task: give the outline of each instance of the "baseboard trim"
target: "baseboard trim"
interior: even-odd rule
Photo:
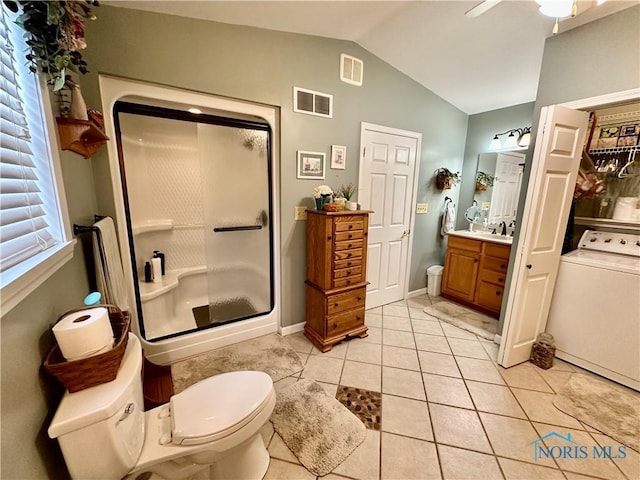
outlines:
[[[407,293],[407,298],[410,298],[426,294],[427,292],[427,287],[412,291],[411,291]]]
[[[306,322],[301,322],[296,324],[288,326],[283,327],[279,327],[278,332],[281,336],[285,336],[300,332],[304,330],[304,327]]]

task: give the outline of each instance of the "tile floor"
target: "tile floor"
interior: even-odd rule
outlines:
[[[366,311],[369,337],[342,342],[323,355],[300,333],[285,337],[299,354],[306,366],[301,373],[276,383],[277,390],[302,378],[310,378],[320,383],[333,395],[347,387],[381,394],[380,423],[370,422],[366,440],[337,468],[323,479],[483,479],[632,479],[640,478],[640,455],[627,447],[627,458],[612,460],[545,459],[534,461],[532,441],[550,432],[569,433],[581,445],[611,445],[615,450],[619,444],[558,410],[551,404],[555,394],[575,371],[588,372],[556,359],[551,370],[542,370],[528,362],[505,370],[496,364],[497,345],[425,314],[422,309],[441,299],[424,295]],[[271,456],[271,463],[265,480],[314,479],[314,475],[303,468],[268,422],[262,433]]]

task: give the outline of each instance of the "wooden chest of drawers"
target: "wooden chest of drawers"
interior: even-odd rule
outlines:
[[[304,333],[322,352],[330,350],[333,345],[349,337],[356,336],[363,337],[367,335],[367,328],[364,324],[364,318],[366,291],[366,260],[369,211],[354,211],[336,212],[308,211],[307,220],[307,240],[306,321]]]

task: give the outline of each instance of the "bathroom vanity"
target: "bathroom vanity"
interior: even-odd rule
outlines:
[[[444,268],[442,288],[442,296],[471,307],[482,312],[498,318],[500,313],[511,247],[512,238],[483,232],[456,231],[448,233],[448,244]]]
[[[365,314],[368,220],[369,210],[339,212],[307,211],[307,239],[306,321],[303,334],[322,352],[328,351],[337,343],[349,337],[357,336],[362,337],[367,336],[367,328],[364,323]]]

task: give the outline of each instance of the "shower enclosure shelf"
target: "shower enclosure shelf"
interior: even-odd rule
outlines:
[[[152,283],[140,282],[140,301],[145,302],[152,300],[177,288],[181,278],[191,275],[201,274],[206,273],[206,265],[172,270],[167,270],[161,282],[157,283]]]
[[[134,223],[132,226],[133,234],[136,235],[145,233],[169,230],[173,229],[174,225],[174,221],[171,219],[159,219],[155,220],[148,220],[144,222],[138,223]]]

